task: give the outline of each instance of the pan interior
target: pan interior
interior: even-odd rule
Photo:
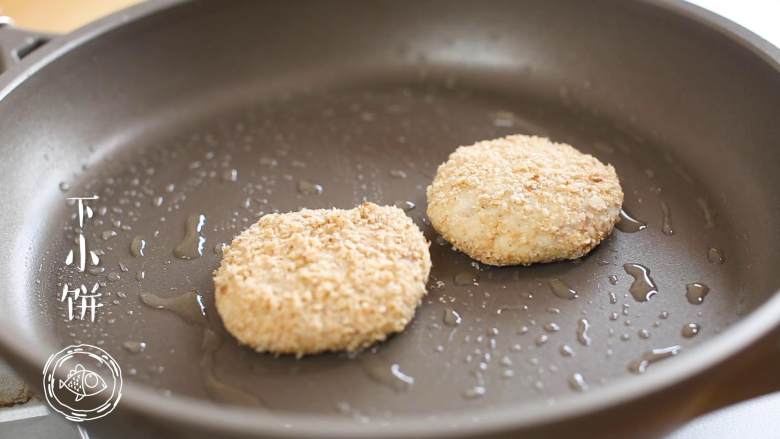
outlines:
[[[181,7],[118,31],[54,64],[48,76],[37,75],[5,101],[19,113],[48,95],[33,91],[49,78],[56,105],[38,119],[48,131],[17,128],[81,156],[62,162],[74,172],[55,181],[43,177],[46,193],[23,214],[30,219],[44,206],[48,220],[33,232],[32,269],[24,282],[32,292],[31,304],[19,306],[56,344],[87,343],[103,346],[120,362],[126,378],[164,393],[284,412],[331,414],[362,421],[518,403],[544,404],[603,386],[632,373],[629,366],[652,349],[679,347],[680,356],[722,331],[765,299],[773,281],[759,264],[739,264],[770,253],[772,240],[760,238],[776,207],[751,216],[742,214],[743,194],[712,174],[712,155],[734,156],[720,143],[695,144],[682,123],[665,122],[655,106],[633,114],[618,95],[628,89],[625,76],[585,75],[563,78],[570,67],[596,71],[601,64],[567,60],[568,45],[597,43],[580,39],[523,39],[511,33],[515,25],[485,11],[471,17],[508,32],[503,40],[500,33],[441,25],[445,36],[462,32],[460,41],[425,39],[425,17],[436,17],[436,7],[423,7],[407,22],[389,2],[381,25],[390,28],[403,22],[422,44],[415,49],[393,42],[391,56],[350,35],[378,23],[375,11],[351,5],[364,22],[348,25],[322,50],[343,64],[298,72],[300,60],[320,53],[295,38],[285,44],[301,49],[292,56],[276,53],[275,63],[263,63],[259,50],[242,60],[231,48],[262,32],[242,9],[281,25],[293,18],[261,2],[221,9],[202,4]],[[256,353],[237,344],[224,330],[213,305],[211,273],[219,265],[219,247],[268,212],[327,207],[350,208],[364,200],[404,206],[431,242],[433,267],[427,296],[407,330],[358,355],[328,354],[297,359]],[[626,196],[624,209],[648,227],[633,233],[618,230],[582,260],[523,267],[494,268],[475,263],[438,238],[425,219],[425,190],[437,168],[457,146],[514,133],[543,135],[570,144],[616,167]],[[64,198],[94,195],[94,216],[83,229],[89,246],[102,251],[100,268],[82,274],[62,265],[77,235],[74,206]],[[52,292],[79,283],[99,283],[103,299],[95,322],[67,320],[65,306]],[[733,167],[718,170],[743,182],[742,168],[755,166],[758,181],[769,174],[760,159],[763,119],[756,119],[755,139]],[[598,24],[597,16],[538,4],[531,14],[514,16],[538,31],[538,19]],[[175,248],[186,240],[188,223],[203,216],[204,255],[188,260],[176,256]],[[629,291],[633,279],[623,264],[641,264],[656,284],[658,295],[639,303]],[[325,38],[343,16],[318,22],[315,5],[297,18],[312,36]],[[526,65],[506,65],[502,54],[479,49],[512,45],[528,59]],[[675,80],[661,72],[644,79],[658,87],[660,100],[672,98]],[[193,37],[226,21],[235,26],[205,46],[192,44]],[[686,284],[704,283],[710,291],[699,305],[686,298]],[[68,124],[73,102],[81,103],[97,116]],[[560,279],[578,293],[572,301],[553,292],[551,280]],[[620,16],[638,12],[614,8],[616,26],[603,28],[605,42],[621,29]],[[92,67],[86,59],[103,69],[92,83],[76,75]],[[729,129],[702,115],[700,132]],[[545,49],[564,55],[557,65],[538,53]],[[758,186],[749,190],[755,201],[772,201]],[[667,110],[685,116],[694,111],[682,103]],[[709,44],[712,37],[692,33],[691,40]],[[757,78],[763,78],[764,70],[742,62]],[[216,77],[215,59],[231,69]],[[273,74],[286,68],[296,72],[289,78]],[[458,60],[463,53],[479,53],[478,59]],[[698,77],[702,88],[718,78]],[[709,58],[689,69],[708,69]],[[345,55],[368,60],[350,65]],[[647,97],[640,89],[633,98],[640,103]],[[663,32],[656,43],[672,45]],[[45,147],[36,160],[49,160]],[[747,84],[739,96],[753,96]],[[136,256],[142,239],[144,256]],[[164,304],[162,310],[142,302]]]
[[[650,142],[620,130],[561,101],[545,102],[522,96],[507,98],[498,90],[434,80],[380,83],[274,99],[181,122],[174,130],[153,131],[115,147],[99,166],[88,168],[62,196],[99,195],[92,206],[97,216],[87,224],[88,244],[103,250],[101,272],[83,275],[61,268],[59,276],[45,280],[48,290],[65,281],[101,282],[104,305],[95,322],[67,321],[64,304],[51,299],[45,306],[58,317],[55,327],[61,343],[84,342],[104,346],[115,355],[131,379],[168,392],[286,411],[336,413],[357,417],[382,417],[397,413],[429,413],[516,401],[548,400],[602,385],[629,373],[629,364],[651,349],[680,346],[683,351],[727,328],[740,311],[739,276],[731,259],[739,255],[729,223],[706,216],[697,200],[712,202],[706,189],[693,181],[686,168]],[[404,206],[431,243],[433,266],[427,298],[407,331],[358,355],[328,354],[299,359],[260,354],[239,346],[224,330],[213,306],[212,272],[219,264],[220,247],[266,212],[332,207],[348,208],[364,201]],[[437,236],[425,219],[425,190],[438,166],[457,145],[519,132],[566,141],[616,167],[626,194],[625,210],[648,226],[635,234],[617,231],[589,255],[577,261],[522,267],[495,268],[475,263]],[[203,256],[192,260],[177,258],[175,248],[187,239],[186,223],[199,214],[205,217]],[[628,292],[633,279],[622,266],[630,262],[644,266],[660,292],[647,302],[639,302]],[[50,242],[69,243],[75,239],[73,216],[64,214],[65,222],[52,230]],[[688,303],[685,284],[704,283],[711,291],[699,306]],[[573,301],[555,294],[550,282],[557,278],[578,292]],[[142,304],[144,294],[176,299],[161,310]],[[689,323],[702,327],[695,338],[680,335]],[[206,318],[197,315],[196,293],[203,298]],[[142,256],[132,256],[142,238],[146,243]],[[215,333],[220,341],[204,339],[205,328]],[[57,250],[48,263],[65,259]],[[174,311],[181,306],[189,309],[183,318]]]

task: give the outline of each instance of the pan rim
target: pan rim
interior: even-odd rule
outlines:
[[[762,305],[719,335],[696,346],[694,353],[683,355],[666,364],[657,364],[652,373],[637,377],[624,377],[603,388],[595,389],[587,394],[567,396],[559,400],[553,408],[540,404],[506,404],[496,407],[483,407],[468,412],[471,419],[466,420],[462,412],[448,412],[436,415],[435,422],[424,416],[400,415],[385,429],[373,424],[362,425],[351,420],[322,415],[278,413],[265,413],[250,409],[218,406],[185,396],[164,396],[143,384],[126,383],[122,408],[152,418],[212,431],[263,434],[284,437],[355,437],[378,437],[391,435],[426,436],[463,436],[476,433],[505,432],[521,428],[537,427],[566,419],[589,415],[608,408],[642,398],[692,378],[739,354],[777,328],[780,314],[780,291],[776,293]],[[183,3],[183,0],[163,0],[137,5],[103,18],[62,37],[57,38],[0,76],[0,102],[28,78],[53,61],[90,40],[127,23]],[[639,0],[644,3],[699,24],[726,37],[757,56],[780,73],[780,49],[734,22],[695,5],[673,0]],[[48,353],[5,322],[0,321],[0,350],[15,355],[27,369],[34,370],[44,364]]]

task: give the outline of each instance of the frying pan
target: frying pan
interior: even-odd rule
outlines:
[[[4,357],[35,384],[47,357],[63,346],[80,342],[101,346],[118,360],[126,380],[119,410],[84,426],[96,435],[189,437],[518,436],[655,436],[705,411],[777,388],[780,258],[778,167],[780,163],[780,53],[740,27],[688,4],[658,1],[318,2],[159,2],[133,7],[45,44],[8,27],[2,29],[5,46],[9,68],[0,79],[1,184],[4,198],[0,226],[1,345]],[[300,359],[253,353],[226,334],[213,308],[211,273],[219,264],[219,247],[266,212],[353,206],[364,200],[404,206],[430,240],[433,265],[428,294],[407,331],[357,355],[325,354]],[[438,166],[455,147],[512,133],[538,134],[570,143],[616,167],[626,195],[624,210],[647,226],[632,233],[628,221],[582,260],[522,267],[495,268],[475,263],[438,238],[425,219],[425,190]],[[65,198],[96,194],[95,216],[83,229],[89,247],[101,252],[100,266],[82,274],[63,263],[77,233],[74,207]],[[99,282],[104,296],[95,321],[68,320],[58,292],[67,283]],[[636,271],[623,264],[638,264],[647,269],[658,294],[642,302],[630,293]],[[194,215],[205,215],[203,256],[197,255],[197,231],[186,230]],[[576,299],[552,293],[555,278],[577,292]],[[677,354],[656,363],[646,353],[663,348]],[[147,242],[143,257],[131,255],[132,240]],[[175,248],[192,244],[189,260],[176,257]],[[687,324],[700,325],[696,337],[681,335]],[[200,295],[206,316],[192,306]]]

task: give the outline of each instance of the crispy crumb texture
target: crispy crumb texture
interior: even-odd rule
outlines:
[[[403,330],[412,318],[426,291],[425,287],[431,266],[428,244],[420,230],[400,208],[365,203],[351,210],[325,209],[266,215],[238,236],[225,249],[221,265],[214,274],[216,308],[229,332],[241,342],[259,351],[301,355],[329,351],[354,351],[386,338],[389,334]]]
[[[427,213],[434,228],[457,248],[478,261],[492,265],[515,265],[578,258],[586,254],[610,234],[618,218],[624,196],[615,169],[567,144],[553,142],[546,138],[521,135],[513,135],[457,148],[438,169],[434,181],[427,189],[428,208]]]

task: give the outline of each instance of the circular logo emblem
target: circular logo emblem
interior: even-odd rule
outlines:
[[[69,420],[78,422],[96,419],[105,416],[115,408],[121,397],[122,383],[121,370],[117,362],[104,350],[93,345],[81,344],[67,347],[49,357],[43,371],[43,384],[46,401],[55,410],[63,415]]]

